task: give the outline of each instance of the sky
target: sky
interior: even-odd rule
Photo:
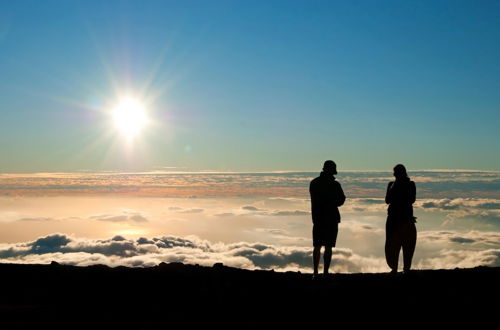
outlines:
[[[134,171],[317,171],[325,159],[334,159],[343,170],[390,170],[396,163],[405,163],[409,169],[453,169],[500,170],[500,92],[500,19],[500,4],[496,1],[97,1],[23,1],[1,1],[0,9],[0,173]],[[123,99],[132,97],[141,102],[149,121],[132,140],[117,130],[112,112]]]

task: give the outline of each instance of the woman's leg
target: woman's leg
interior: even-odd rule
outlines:
[[[318,271],[320,259],[321,253],[321,246],[314,246],[313,253],[313,259],[314,275],[318,275]]]
[[[401,248],[401,241],[398,234],[397,225],[389,222],[386,222],[386,233],[385,252],[386,260],[388,265],[393,272],[397,272],[399,255],[399,252]]]
[[[402,246],[403,250],[404,270],[408,272],[411,268],[412,260],[414,253],[416,245],[417,236],[416,227],[414,223],[408,223],[405,227],[405,235]]]

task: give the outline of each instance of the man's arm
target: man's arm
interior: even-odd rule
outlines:
[[[337,182],[337,187],[336,202],[336,206],[340,206],[344,204],[346,197],[340,184],[340,183]]]

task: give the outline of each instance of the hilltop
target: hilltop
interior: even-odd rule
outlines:
[[[393,326],[393,315],[410,318],[411,324],[432,320],[443,325],[468,321],[481,322],[493,316],[495,301],[499,295],[500,268],[481,267],[472,269],[438,270],[418,270],[408,275],[372,274],[335,274],[328,278],[312,280],[311,275],[293,272],[253,271],[227,267],[221,264],[210,267],[172,263],[149,268],[108,267],[101,265],[82,267],[54,264],[47,265],[0,264],[0,275],[3,286],[0,302],[0,316],[6,328],[39,328],[48,325],[52,328],[132,328],[139,329],[166,328],[179,321],[187,326],[196,324],[252,328],[274,324],[281,325],[313,320],[313,315],[333,323],[348,320],[354,324],[373,322]]]

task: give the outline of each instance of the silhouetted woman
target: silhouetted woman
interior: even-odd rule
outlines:
[[[388,184],[385,200],[388,205],[388,215],[386,225],[386,234],[385,253],[388,266],[392,269],[392,273],[397,273],[400,249],[403,248],[404,272],[408,272],[411,268],[411,264],[416,244],[417,236],[412,204],[416,201],[416,187],[414,182],[410,180],[407,174],[406,169],[403,165],[399,164],[393,168],[395,180]]]

